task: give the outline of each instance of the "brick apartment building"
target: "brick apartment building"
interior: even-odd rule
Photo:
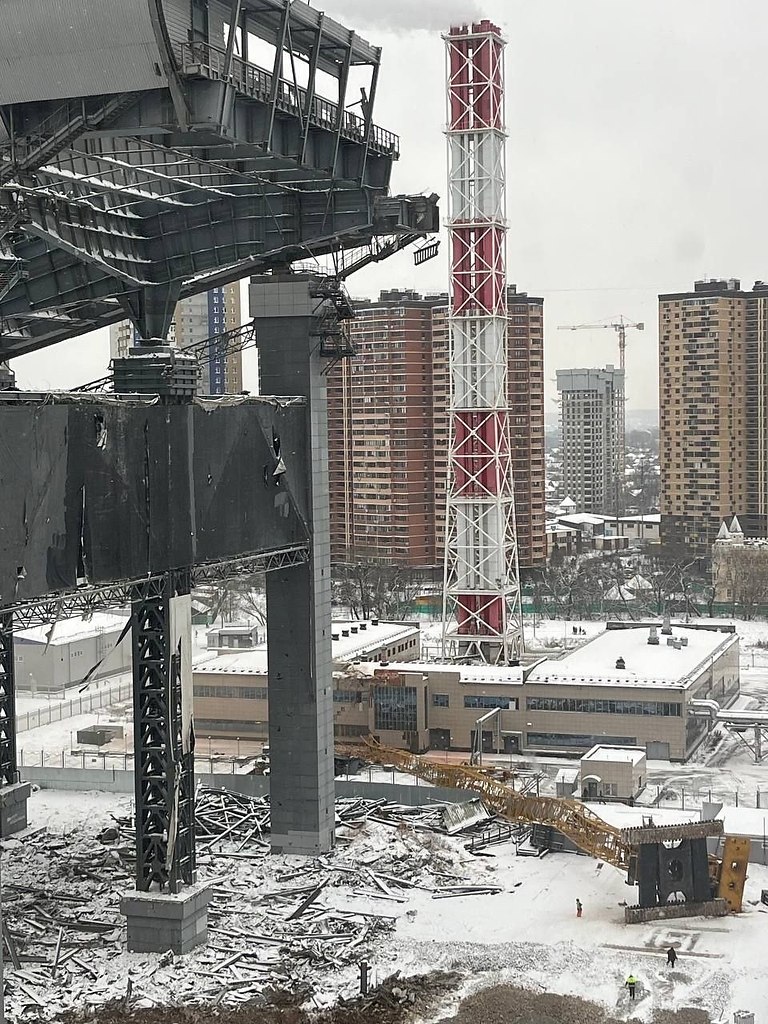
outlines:
[[[328,400],[332,559],[337,563],[368,559],[411,567],[442,566],[445,525],[449,435],[449,347],[447,295],[422,295],[410,290],[383,291],[378,300],[356,302],[357,319],[350,326],[358,356],[341,362],[329,373]],[[544,477],[543,299],[529,296],[509,289],[509,401],[520,565],[542,565],[546,557]]]
[[[765,536],[768,517],[768,284],[756,282],[752,291],[743,291],[737,279],[695,282],[694,291],[659,295],[661,526],[663,542],[684,544],[692,553],[708,556],[723,519],[737,515],[746,534]]]

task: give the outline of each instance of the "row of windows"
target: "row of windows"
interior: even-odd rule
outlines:
[[[527,697],[526,708],[531,711],[548,711],[594,713],[673,717],[681,717],[682,711],[680,703],[672,702],[629,700],[615,700],[584,698]]]
[[[362,703],[363,697],[362,691],[356,690],[334,689],[333,694],[333,701],[339,703]]]
[[[489,709],[500,708],[506,710],[518,710],[518,699],[505,696],[497,696],[471,695],[469,696],[464,696],[464,708],[475,709]]]
[[[603,735],[577,734],[543,733],[527,732],[527,743],[529,747],[548,748],[589,748],[597,744],[606,744],[620,746],[636,746],[636,737],[617,736],[613,737]]]
[[[268,700],[268,687],[230,686],[217,686],[195,685],[193,691],[195,697],[225,698],[236,699],[249,699]]]

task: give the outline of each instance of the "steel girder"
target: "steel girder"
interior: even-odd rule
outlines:
[[[237,48],[212,13],[185,28],[160,0],[154,2],[159,87],[149,88],[145,70],[129,93],[120,85],[105,96],[104,54],[83,53],[82,78],[63,76],[77,93],[63,96],[54,75],[24,67],[24,86],[33,102],[22,102],[23,89],[12,81],[15,102],[0,106],[0,266],[21,264],[17,281],[0,292],[0,361],[132,317],[143,338],[164,337],[175,299],[299,260],[369,245],[382,235],[418,237],[437,229],[436,197],[388,197],[389,179],[399,140],[372,122],[380,51],[311,7],[282,0],[242,0],[232,3],[228,14],[239,30]],[[351,66],[370,65],[371,79],[359,102],[362,116],[352,112],[346,93]],[[276,47],[271,71],[248,60],[248,39],[254,35]],[[317,93],[317,70],[329,72],[338,80],[338,95],[331,102]],[[88,38],[101,39],[101,9],[94,7],[82,29]],[[45,33],[38,16],[27,23],[19,6],[20,32]],[[70,31],[87,8],[75,4],[65,20]],[[63,41],[60,55],[53,46],[51,68],[71,57]],[[136,39],[119,42],[129,48]]]
[[[3,608],[0,612],[0,786],[12,785],[18,781],[16,745],[15,681],[13,629],[13,613]]]

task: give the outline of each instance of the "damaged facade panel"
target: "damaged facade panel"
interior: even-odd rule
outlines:
[[[151,401],[101,396],[12,396],[0,404],[0,607],[74,589],[81,583],[100,584],[137,579],[206,562],[220,562],[308,543],[306,476],[306,409],[303,401],[247,398],[167,406]],[[280,435],[286,472],[265,481],[264,467],[274,468],[273,436]]]

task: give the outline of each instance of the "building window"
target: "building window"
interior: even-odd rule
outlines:
[[[526,702],[526,709],[530,711],[544,711],[617,714],[630,715],[674,717],[681,717],[682,713],[681,703],[631,700],[612,700],[585,698],[543,697],[527,697]]]
[[[620,736],[614,737],[602,735],[527,732],[527,747],[554,748],[569,748],[574,747],[589,748],[597,744],[623,746],[636,746],[636,737],[624,737]]]
[[[464,696],[464,709],[489,709],[500,708],[506,710],[518,710],[518,699],[505,696],[493,696],[480,695],[476,696]]]
[[[193,690],[193,697],[227,699],[245,699],[268,700],[268,687],[230,686],[215,686],[195,684]]]
[[[376,686],[374,694],[374,711],[375,729],[380,730],[389,730],[405,732],[413,732],[417,730],[417,711],[416,688],[404,686]]]
[[[361,690],[356,690],[334,689],[333,694],[333,698],[334,702],[343,703],[362,703],[363,698],[363,694]]]
[[[433,706],[438,707],[442,707],[446,708],[449,707],[449,694],[436,693],[432,695],[432,702]]]

